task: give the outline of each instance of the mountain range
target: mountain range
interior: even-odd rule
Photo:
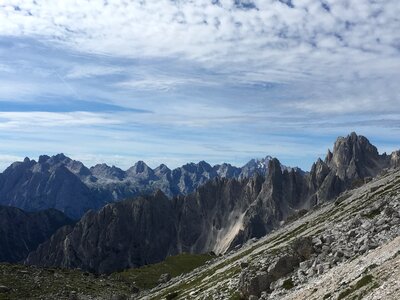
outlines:
[[[28,256],[26,263],[35,265],[85,269],[97,273],[106,273],[156,262],[163,260],[166,256],[184,252],[201,253],[212,251],[218,254],[224,253],[240,245],[253,238],[259,238],[269,233],[289,218],[298,215],[338,196],[343,192],[363,184],[388,168],[398,168],[400,164],[400,150],[389,154],[379,154],[376,148],[364,137],[353,133],[345,137],[338,138],[334,145],[332,152],[328,150],[325,160],[318,159],[309,172],[305,173],[297,169],[284,168],[277,159],[268,159],[267,176],[256,173],[243,179],[216,177],[206,182],[193,192],[186,195],[179,195],[170,199],[160,189],[151,195],[141,196],[134,199],[108,204],[97,211],[89,211],[73,226],[63,227]]]
[[[265,176],[268,172],[268,163],[272,158],[268,156],[262,159],[252,159],[241,168],[235,167],[226,163],[219,165],[212,166],[204,161],[197,163],[189,163],[181,167],[172,170],[163,164],[153,170],[142,161],[137,162],[134,166],[125,171],[117,167],[100,164],[88,168],[82,163],[67,157],[63,153],[51,157],[46,155],[41,155],[37,161],[26,158],[21,162],[16,162],[10,165],[0,176],[0,205],[13,206],[28,211],[37,211],[52,208],[62,211],[69,217],[77,220],[90,209],[97,210],[106,204],[137,196],[152,194],[159,189],[170,198],[179,195],[186,195],[195,191],[198,187],[215,178],[233,178],[242,179],[249,178],[256,173]],[[302,172],[299,168],[294,168],[297,172]],[[290,170],[290,168],[282,166],[282,168]]]

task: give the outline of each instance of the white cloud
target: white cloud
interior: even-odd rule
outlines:
[[[66,77],[66,78],[71,79],[78,79],[92,77],[117,74],[123,72],[123,69],[120,67],[109,66],[95,65],[75,65],[71,70],[67,72]]]
[[[114,1],[70,1],[45,1],[29,2],[22,0],[3,1],[0,16],[2,23],[0,34],[22,36],[37,36],[60,41],[80,51],[132,57],[168,57],[173,56],[196,61],[215,66],[222,65],[229,68],[231,63],[240,68],[276,69],[286,67],[289,60],[293,69],[303,72],[306,66],[317,66],[319,58],[335,63],[343,63],[348,53],[355,51],[362,55],[363,51],[373,52],[373,57],[398,53],[397,16],[400,12],[398,1],[392,0],[381,2],[333,0],[324,2],[330,7],[330,12],[326,11],[320,1],[293,1],[294,8],[273,0],[253,1],[257,9],[243,10],[234,5],[234,1],[220,1],[220,5],[214,5],[209,1],[134,1],[130,2]],[[302,62],[304,54],[308,57],[306,65]],[[330,50],[342,53],[331,56]],[[309,48],[315,44],[318,48]]]
[[[34,112],[0,114],[1,135],[11,134],[0,147],[11,154],[16,149],[22,153],[33,144],[38,154],[50,151],[64,151],[79,156],[97,154],[103,156],[86,160],[127,161],[131,158],[175,164],[207,157],[213,160],[244,161],[244,156],[236,157],[238,150],[250,157],[265,154],[311,153],[316,146],[311,140],[298,143],[285,143],[286,135],[330,136],[329,145],[334,136],[356,130],[393,140],[399,139],[398,125],[394,122],[400,112],[400,76],[399,1],[325,0],[326,8],[317,0],[292,0],[294,8],[274,0],[254,0],[255,9],[241,9],[231,0],[221,0],[219,5],[212,5],[209,0],[187,1],[155,0],[151,1],[5,0],[0,3],[0,39],[17,37],[16,42],[27,39],[27,43],[19,53],[23,56],[30,52],[29,41],[38,40],[45,46],[20,64],[6,65],[15,56],[12,50],[0,48],[0,58],[5,61],[0,67],[0,100],[13,101],[30,101],[41,104],[60,100],[73,102],[77,99],[91,103],[88,109],[110,110],[96,107],[97,102],[152,111],[153,115],[124,112],[106,113],[56,113]],[[50,137],[51,142],[37,142],[38,137]],[[13,136],[26,137],[26,141],[15,141]],[[79,102],[69,108],[79,110]],[[118,152],[122,158],[111,158]],[[73,145],[66,143],[65,139],[74,141]],[[16,75],[6,72],[16,69]],[[221,144],[229,150],[222,152]],[[272,144],[259,144],[264,140]]]
[[[121,122],[115,119],[109,114],[101,114],[86,112],[66,112],[62,113],[52,112],[0,112],[0,129],[9,130],[34,131],[37,128],[46,127],[50,128],[61,127],[79,127],[84,126],[107,125],[120,124]]]
[[[129,89],[142,90],[162,90],[167,91],[176,88],[180,86],[193,85],[214,85],[214,83],[205,81],[201,79],[188,77],[186,78],[182,77],[166,76],[162,76],[154,74],[153,76],[148,75],[143,78],[131,79],[124,81],[116,83],[115,86]]]

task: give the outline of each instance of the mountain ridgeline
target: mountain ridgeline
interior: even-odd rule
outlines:
[[[212,166],[202,160],[197,164],[193,163],[171,170],[166,165],[161,165],[153,170],[140,160],[134,166],[125,171],[113,166],[111,167],[105,164],[99,164],[89,169],[80,162],[71,159],[62,154],[50,157],[45,155],[39,157],[38,161],[27,158],[22,162],[15,162],[2,173],[0,173],[0,205],[13,206],[28,211],[37,211],[50,208],[54,208],[63,212],[68,216],[74,219],[78,219],[90,209],[97,210],[106,204],[141,195],[152,194],[159,189],[169,197],[189,194],[208,181],[217,177],[242,179],[251,177],[256,173],[265,176],[268,172],[268,162],[273,158],[269,157],[259,160],[252,160],[240,168],[227,164]]]
[[[61,228],[49,239],[28,256],[26,263],[45,266],[58,266],[70,268],[80,268],[99,273],[106,273],[156,262],[163,260],[166,256],[184,252],[201,253],[211,251],[222,253],[253,238],[261,237],[278,227],[281,222],[305,209],[310,209],[316,205],[335,198],[344,191],[361,184],[388,168],[396,168],[400,166],[400,150],[389,155],[379,154],[376,148],[364,137],[353,133],[348,136],[339,138],[334,145],[333,152],[328,151],[325,161],[319,159],[307,174],[296,169],[283,168],[277,159],[269,159],[267,176],[262,176],[255,172],[252,176],[241,179],[216,176],[202,185],[193,193],[177,196],[170,199],[160,190],[153,194],[106,205],[97,212],[93,211],[87,212],[75,226]]]

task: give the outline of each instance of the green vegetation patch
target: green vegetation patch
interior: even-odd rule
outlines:
[[[169,273],[173,277],[189,272],[203,265],[208,261],[215,257],[209,254],[202,254],[196,255],[187,253],[168,257],[165,261],[155,264],[149,265],[134,269],[130,269],[120,272],[112,274],[114,278],[128,282],[133,283],[138,287],[142,289],[148,289],[157,286],[159,278],[162,274]]]
[[[282,285],[283,288],[287,290],[289,290],[293,288],[294,286],[294,284],[291,278],[290,278],[286,280],[285,280]]]
[[[376,208],[378,209],[375,209],[371,211],[364,215],[365,217],[369,219],[373,219],[375,216],[379,215],[381,211],[380,208]]]
[[[366,275],[364,277],[357,281],[357,283],[353,286],[350,287],[339,294],[338,299],[342,299],[346,297],[354,292],[371,283],[372,281],[373,283],[373,276],[370,274]]]
[[[323,299],[326,300],[324,299],[329,299],[331,297],[331,293],[328,293],[324,295]]]

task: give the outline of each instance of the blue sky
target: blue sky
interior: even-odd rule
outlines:
[[[323,156],[337,137],[355,131],[368,137],[382,151],[390,151],[400,148],[400,2],[396,0],[381,1],[335,0],[317,1],[275,0],[251,1],[227,0],[170,1],[77,1],[29,1],[0,1],[0,169],[26,156],[34,158],[41,154],[54,154],[62,152],[89,165],[104,162],[126,168],[143,159],[153,168],[162,162],[174,168],[190,161],[206,160],[212,164],[226,162],[241,165],[254,157],[276,156],[286,165],[297,165],[307,170],[318,157]]]

